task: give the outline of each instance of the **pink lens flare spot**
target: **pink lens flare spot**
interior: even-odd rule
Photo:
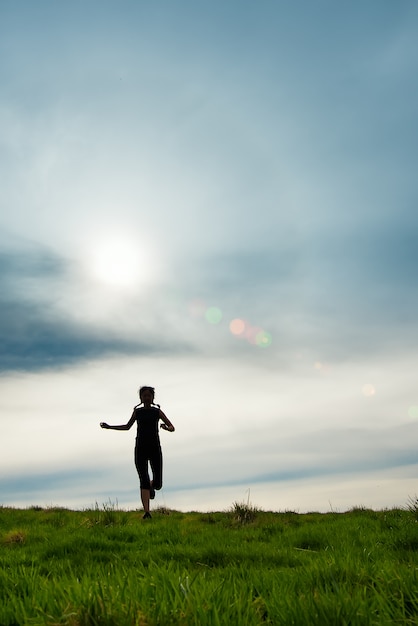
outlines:
[[[251,326],[246,329],[246,337],[248,341],[251,345],[257,345],[257,336],[264,331],[263,330],[263,329],[259,327],[255,327]]]
[[[239,318],[235,318],[230,322],[229,327],[231,333],[236,336],[242,336],[244,333],[246,325],[244,320],[243,320]]]
[[[362,388],[362,394],[366,397],[372,397],[376,394],[376,390],[374,386],[371,384],[364,384]]]

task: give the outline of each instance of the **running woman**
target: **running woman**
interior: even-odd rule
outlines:
[[[151,518],[150,509],[150,499],[155,498],[155,491],[162,488],[162,454],[157,423],[161,420],[160,428],[170,432],[174,432],[174,426],[160,408],[154,401],[155,391],[153,387],[144,386],[138,391],[141,403],[134,408],[131,418],[125,425],[110,425],[104,422],[99,424],[103,429],[124,430],[129,430],[136,421],[137,423],[137,433],[135,449],[135,464],[140,480],[141,499],[144,510],[143,519]],[[149,479],[148,463],[151,467],[153,479]]]

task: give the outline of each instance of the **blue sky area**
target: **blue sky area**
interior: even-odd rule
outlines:
[[[0,505],[85,507],[111,500],[126,508],[139,507],[138,481],[133,462],[134,432],[101,431],[98,422],[126,423],[142,383],[156,386],[156,399],[176,427],[175,434],[163,433],[164,486],[155,503],[182,510],[220,510],[249,497],[256,506],[276,510],[344,510],[357,505],[379,508],[404,505],[418,490],[418,333],[417,308],[418,226],[416,165],[418,156],[418,5],[415,0],[336,3],[324,0],[199,2],[100,1],[61,3],[43,0],[0,4],[0,294],[0,423]]]

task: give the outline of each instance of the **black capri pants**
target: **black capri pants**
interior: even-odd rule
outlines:
[[[149,444],[146,445],[140,442],[138,442],[135,447],[135,464],[139,477],[141,489],[150,489],[151,483],[149,473],[149,465],[151,466],[153,481],[153,488],[158,491],[162,486],[162,470],[163,464],[161,447],[159,443]]]

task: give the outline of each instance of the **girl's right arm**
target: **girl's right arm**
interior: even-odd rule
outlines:
[[[125,425],[110,425],[104,422],[100,423],[101,428],[105,429],[122,430],[129,430],[132,426],[134,423],[136,419],[135,414],[135,410],[134,410],[130,419]]]

